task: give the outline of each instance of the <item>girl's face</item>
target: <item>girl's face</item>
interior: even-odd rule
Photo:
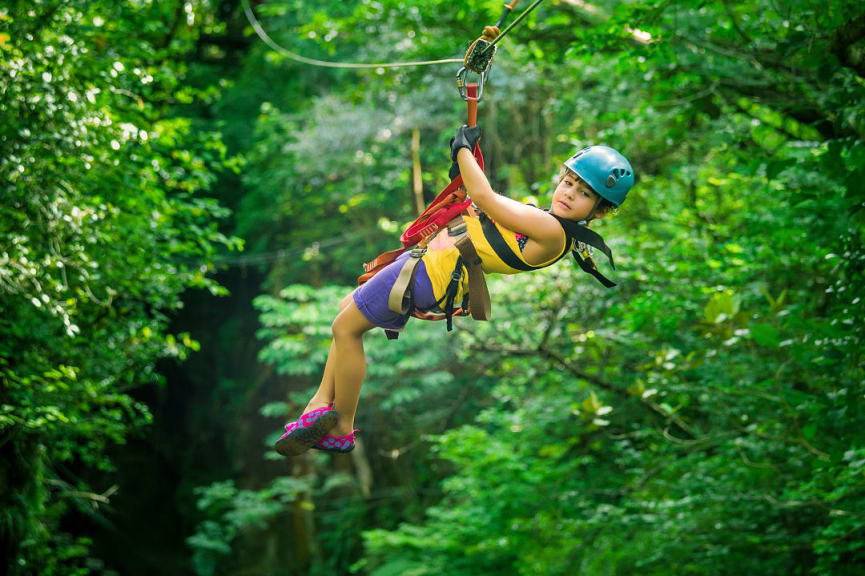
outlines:
[[[584,181],[572,174],[566,174],[561,180],[553,194],[550,212],[560,217],[575,221],[586,220],[599,197]],[[601,218],[606,215],[607,210],[598,209],[594,214],[594,218]]]

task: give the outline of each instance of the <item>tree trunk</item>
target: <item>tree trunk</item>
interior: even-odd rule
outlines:
[[[423,194],[422,178],[420,156],[420,131],[417,127],[412,129],[412,141],[411,146],[412,158],[413,190],[417,213],[419,215],[425,210],[425,204]]]

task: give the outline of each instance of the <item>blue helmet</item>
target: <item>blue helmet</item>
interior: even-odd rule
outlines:
[[[634,173],[630,163],[623,155],[611,147],[600,145],[583,147],[563,164],[574,172],[594,190],[601,197],[613,203],[617,207],[623,203],[634,182]]]

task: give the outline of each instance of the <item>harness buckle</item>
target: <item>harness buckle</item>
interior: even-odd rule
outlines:
[[[577,240],[575,249],[585,257],[591,258],[594,254],[594,249],[591,245]]]
[[[463,221],[461,223],[452,227],[448,226],[448,236],[455,237],[467,232],[467,226]]]

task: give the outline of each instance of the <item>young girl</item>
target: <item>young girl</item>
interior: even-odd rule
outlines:
[[[451,142],[452,178],[458,168],[468,195],[489,219],[485,226],[494,225],[497,232],[525,265],[517,268],[504,262],[490,244],[478,218],[464,217],[470,237],[481,259],[484,272],[516,273],[523,269],[536,269],[554,263],[574,248],[573,225],[587,225],[591,220],[601,218],[623,202],[634,181],[633,169],[627,159],[614,149],[604,146],[592,146],[581,149],[564,164],[548,211],[541,210],[495,193],[471,153],[480,136],[480,128],[462,125]],[[404,328],[407,318],[388,309],[389,291],[410,252],[406,252],[341,301],[338,314],[332,325],[333,339],[320,386],[297,421],[286,425],[286,432],[276,443],[275,450],[286,456],[297,455],[311,448],[340,453],[350,452],[354,447],[354,418],[366,367],[362,336],[371,329],[378,327],[393,330]],[[419,264],[414,283],[414,305],[421,310],[431,310],[442,298],[459,255],[457,249],[452,246],[446,249],[428,251]],[[464,274],[457,300],[467,287]]]

